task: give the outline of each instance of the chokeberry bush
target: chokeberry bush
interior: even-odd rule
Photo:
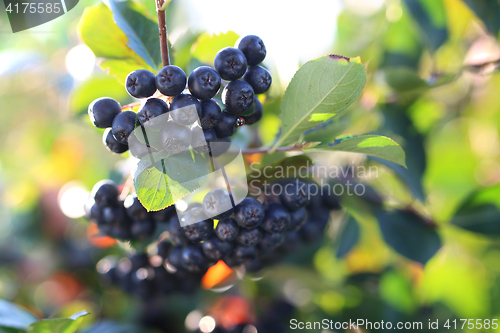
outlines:
[[[302,12],[292,24],[302,28],[303,21],[336,24],[335,43],[328,51],[312,52],[313,41],[329,38],[327,32],[316,28],[303,40],[286,20],[286,11],[272,10],[277,2],[269,2],[259,15],[247,14],[261,4],[245,2],[246,10],[208,18],[223,25],[227,31],[216,34],[185,28],[198,9],[183,1],[107,1],[74,7],[70,29],[57,37],[24,33],[12,53],[0,33],[0,81],[2,142],[11,149],[0,147],[0,221],[0,258],[0,298],[12,300],[21,307],[0,299],[0,332],[100,333],[105,332],[293,332],[321,320],[310,331],[345,331],[342,323],[361,320],[360,332],[378,331],[368,323],[424,323],[414,331],[434,331],[427,323],[439,321],[439,329],[461,329],[461,318],[474,318],[474,329],[493,330],[499,315],[499,253],[498,116],[500,8],[496,0],[457,0],[345,1],[336,21],[330,3],[300,4]],[[69,57],[81,51],[96,56],[99,67],[83,82],[76,73],[84,68],[84,58]],[[83,43],[67,54],[66,64],[72,75],[63,71],[61,54],[50,47],[78,40]],[[309,55],[289,74],[281,68],[296,48]],[[232,31],[235,17],[255,22],[241,35]],[[283,29],[269,33],[267,13],[274,12]],[[22,53],[29,46],[37,50],[37,56]],[[48,53],[55,55],[41,67],[37,67]],[[79,179],[88,189],[77,188],[73,180]],[[61,112],[68,102],[72,113]]]

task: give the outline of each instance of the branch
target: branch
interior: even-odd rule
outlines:
[[[272,148],[264,147],[254,148],[250,148],[242,149],[241,152],[243,154],[264,154],[274,152],[281,152],[298,151],[302,151],[304,148],[306,144],[300,144],[302,145],[298,145],[290,146],[280,147],[272,151]],[[236,152],[228,152],[231,153],[238,153]]]
[[[162,61],[162,65],[165,66],[170,65],[170,62],[168,46],[168,41],[166,23],[165,10],[168,4],[172,0],[156,0],[157,13],[158,19],[159,32],[160,42],[160,46]]]

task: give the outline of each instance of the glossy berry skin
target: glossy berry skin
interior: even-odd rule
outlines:
[[[102,180],[95,184],[90,195],[94,198],[95,204],[101,208],[108,207],[113,207],[118,205],[118,191],[115,183],[109,180]]]
[[[232,136],[236,131],[237,129],[237,122],[238,116],[230,113],[224,112],[222,112],[221,115],[220,121],[216,124],[214,128],[215,132],[219,138],[228,137]]]
[[[240,227],[248,229],[254,228],[260,225],[263,221],[265,212],[262,204],[257,200],[251,197],[247,197],[240,202],[235,208],[234,213],[234,218]]]
[[[203,130],[199,127],[194,127],[191,129],[192,135],[192,139],[191,144],[193,148],[197,151],[201,153],[209,153],[209,147],[208,142],[216,141],[217,137],[213,129],[209,129]]]
[[[134,221],[131,226],[131,233],[133,238],[135,239],[142,240],[146,239],[150,237],[154,234],[156,226],[154,222],[150,220],[144,220],[142,221]]]
[[[255,228],[251,229],[241,229],[239,233],[236,240],[239,244],[246,246],[249,246],[256,245],[261,241],[262,237],[262,232],[260,228]]]
[[[240,114],[244,113],[250,109],[253,103],[254,99],[254,92],[252,86],[248,83],[244,81],[239,80],[230,82],[224,89],[222,95],[222,100],[228,111],[235,114]]]
[[[222,116],[221,107],[212,99],[201,102],[201,112],[199,115],[200,126],[204,129],[209,129],[215,127],[220,120]]]
[[[283,206],[290,211],[295,211],[302,207],[306,206],[309,201],[308,195],[308,190],[307,186],[304,182],[297,180],[296,180],[283,184],[283,190],[280,195],[280,200]]]
[[[113,119],[121,112],[121,107],[118,102],[111,98],[104,97],[95,100],[89,105],[88,112],[91,121],[94,126],[98,128],[107,128],[112,126]]]
[[[265,46],[261,38],[257,36],[253,35],[249,35],[244,37],[243,37],[236,42],[236,47],[242,51],[245,56],[247,60],[248,65],[251,66],[256,65],[260,63],[265,59],[267,51]]]
[[[127,144],[129,135],[134,131],[135,127],[137,114],[131,111],[125,111],[120,113],[114,118],[112,126],[112,131],[113,135],[117,141],[123,144]]]
[[[148,218],[149,216],[147,211],[144,207],[140,202],[136,195],[130,195],[125,199],[124,203],[124,206],[126,210],[128,217],[129,217],[134,220],[144,220]]]
[[[200,222],[191,224],[183,227],[182,228],[187,239],[192,242],[198,242],[209,238],[213,233],[213,226],[214,224],[212,219],[207,219]]]
[[[234,244],[230,242],[222,242],[218,237],[213,237],[204,241],[202,245],[203,252],[206,257],[211,260],[217,261],[226,256],[230,254],[233,249]]]
[[[242,79],[247,82],[251,85],[253,89],[255,94],[261,94],[266,92],[269,88],[272,82],[272,78],[270,73],[264,68],[260,66],[250,66],[247,70]]]
[[[182,247],[181,258],[181,267],[191,272],[199,272],[203,270],[206,265],[206,260],[201,248],[200,244],[189,244]]]
[[[219,73],[222,79],[232,81],[241,78],[244,74],[247,68],[247,61],[242,51],[236,48],[231,47],[227,47],[220,50],[216,55],[214,59],[214,66],[215,70]]]
[[[253,113],[249,114],[251,115],[243,116],[246,125],[252,125],[256,123],[262,118],[263,112],[263,107],[261,103],[258,99],[259,98],[254,97]]]
[[[132,72],[127,75],[125,82],[126,90],[132,97],[139,98],[146,98],[152,96],[156,91],[155,75],[151,72],[143,69],[139,69]]]
[[[95,203],[91,206],[90,210],[89,219],[93,222],[97,224],[102,224],[104,223],[103,212],[102,208],[101,208],[96,204]]]
[[[215,229],[215,233],[219,239],[223,241],[230,242],[235,241],[240,231],[240,229],[237,223],[233,218],[229,217],[227,218],[219,221]]]
[[[166,152],[174,154],[182,152],[187,150],[191,143],[192,134],[191,130],[188,126],[179,124],[172,121],[168,121],[163,127],[160,131],[159,136],[163,148]]]
[[[177,269],[181,268],[182,254],[182,248],[184,248],[180,245],[177,245],[172,248],[169,253],[167,259],[169,264],[176,268]]]
[[[275,250],[284,243],[285,239],[285,234],[283,233],[272,233],[264,232],[261,240],[259,244],[258,245],[259,250],[264,254],[268,253]]]
[[[295,211],[291,212],[290,213],[290,223],[287,228],[287,231],[295,231],[300,229],[307,221],[308,217],[308,213],[306,207],[303,207]]]
[[[236,258],[241,260],[243,261],[252,260],[258,257],[258,250],[256,246],[251,246],[237,245],[235,248],[233,253]]]
[[[209,191],[205,196],[203,200],[202,206],[204,211],[207,216],[220,220],[230,216],[233,211],[233,202],[232,198],[230,194],[227,190],[220,188],[216,188]]]
[[[106,224],[126,224],[128,223],[126,213],[124,207],[120,205],[118,205],[114,207],[107,207],[103,208],[102,213],[103,211],[103,222]]]
[[[185,89],[187,80],[186,75],[183,70],[179,67],[174,65],[167,65],[160,70],[157,75],[155,80],[157,89],[164,95],[173,97],[179,95]]]
[[[166,240],[162,241],[157,244],[157,255],[161,256],[164,260],[165,259],[167,258],[170,251],[173,247],[172,243]]]
[[[128,145],[130,152],[131,155],[139,159],[140,159],[147,155],[158,152],[158,151],[159,150],[152,146],[140,141],[135,134],[136,133],[133,133],[129,136],[128,141]]]
[[[156,222],[163,223],[167,223],[172,217],[176,216],[177,211],[174,205],[173,205],[164,209],[150,213],[148,213],[152,215],[154,221]]]
[[[290,223],[290,215],[287,209],[280,204],[272,203],[265,208],[265,216],[262,223],[261,227],[265,230],[271,233],[278,233],[283,232],[287,228]]]
[[[123,144],[117,141],[114,137],[112,133],[111,128],[107,128],[104,133],[103,136],[103,142],[107,149],[114,153],[119,154],[126,152],[129,148],[127,144]]]
[[[162,100],[157,98],[149,98],[144,105],[141,110],[137,113],[137,117],[140,123],[144,125],[150,120],[168,112],[168,107],[166,103]]]
[[[174,243],[179,244],[188,243],[189,241],[186,236],[184,232],[184,230],[180,225],[179,219],[178,219],[177,215],[174,215],[169,221],[167,226],[167,230],[170,236],[170,238]]]
[[[207,66],[201,66],[194,69],[190,74],[188,80],[188,88],[191,94],[195,97],[201,100],[209,100],[216,95],[221,85],[221,78],[217,72],[211,67]]]
[[[199,119],[199,114],[201,114],[201,105],[199,101],[193,96],[189,94],[180,94],[171,101],[170,106],[171,116],[174,121],[180,124],[185,125],[190,125]]]

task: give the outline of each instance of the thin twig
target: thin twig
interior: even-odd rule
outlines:
[[[168,38],[166,25],[165,6],[164,7],[165,0],[158,0],[156,1],[158,21],[159,28],[160,46],[162,61],[162,65],[165,66],[170,65],[169,51],[168,48]]]
[[[258,148],[251,148],[241,149],[241,153],[245,155],[256,154],[264,154],[269,153],[271,152],[271,148],[267,147],[260,147]],[[297,151],[301,151],[303,150],[305,145],[296,145],[292,146],[288,146],[282,147],[277,148],[274,152],[282,152]],[[226,153],[240,153],[237,151],[229,151]]]

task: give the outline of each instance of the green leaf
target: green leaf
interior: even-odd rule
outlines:
[[[141,4],[135,1],[125,1],[109,0],[109,5],[113,14],[114,19],[119,28],[125,33],[129,41],[127,45],[139,55],[151,68],[155,69],[155,74],[159,68],[160,70],[162,62],[160,49],[158,25],[155,20],[147,16],[147,9]]]
[[[213,34],[205,32],[199,36],[194,44],[192,45],[191,50],[192,57],[197,58],[201,63],[212,65],[216,54],[220,49],[227,47],[232,47],[238,39],[239,35],[232,31],[228,31],[223,33],[217,34]]]
[[[105,58],[99,65],[110,74],[116,77],[121,84],[124,84],[126,76],[132,71],[139,68],[154,70],[145,61],[128,46],[129,40],[125,34],[116,24],[113,19],[113,15],[110,9],[102,3],[98,5],[86,8],[79,22],[77,30],[82,41],[92,50],[96,57]]]
[[[470,8],[483,22],[487,30],[496,37],[500,31],[500,3],[496,0],[463,0]]]
[[[253,187],[263,187],[263,182],[272,183],[272,182],[291,178],[296,178],[305,179],[301,176],[303,172],[308,180],[311,176],[310,172],[299,171],[302,170],[309,170],[314,164],[310,157],[303,155],[299,155],[290,157],[280,158],[283,154],[279,153],[275,154],[265,154],[268,156],[267,161],[271,161],[272,156],[276,155],[279,159],[272,162],[272,164],[264,163],[260,163],[257,168],[256,165],[251,165],[251,171],[247,177],[249,183]]]
[[[404,67],[387,67],[382,71],[385,80],[388,85],[392,88],[399,92],[408,92],[418,90],[424,90],[430,87],[427,82],[422,79],[417,75],[416,71],[410,68]]]
[[[421,217],[409,212],[400,210],[391,211],[379,210],[376,215],[383,237],[387,244],[400,254],[405,257],[418,262],[424,265],[440,249],[442,244],[440,237],[434,228],[433,228]]]
[[[23,330],[27,329],[29,325],[38,320],[39,319],[29,312],[14,304],[5,300],[0,299],[0,327],[19,329]]]
[[[360,230],[359,225],[355,218],[349,215],[347,220],[341,232],[338,236],[339,240],[336,247],[336,258],[342,258],[358,243],[360,236]]]
[[[339,151],[361,153],[381,158],[395,163],[404,167],[406,167],[405,160],[405,154],[402,148],[394,141],[388,137],[373,135],[363,135],[359,136],[355,136],[338,138],[332,143],[321,143],[310,148],[303,149],[306,151]]]
[[[417,23],[422,33],[424,42],[434,51],[438,49],[448,38],[448,34],[446,14],[445,8],[442,0],[403,0],[411,15]]]
[[[73,90],[70,97],[70,109],[74,114],[79,115],[86,114],[90,103],[94,100],[103,96],[110,97],[118,101],[124,101],[130,99],[124,87],[117,82],[114,78],[102,75],[100,76],[95,76],[85,81]]]
[[[136,193],[139,200],[148,211],[157,211],[168,207],[200,187],[204,182],[212,169],[208,157],[197,154],[192,155],[190,150],[188,152],[172,155],[162,152],[145,156],[139,162],[133,174],[134,184]]]
[[[280,119],[282,124],[281,135],[273,148],[274,149],[282,145],[292,144],[298,141],[303,133],[314,128],[329,119],[341,113],[360,96],[366,81],[366,74],[365,67],[360,63],[359,58],[351,59],[333,55],[329,55],[308,62],[297,71],[286,90],[282,101]]]
[[[500,185],[495,186],[479,190],[473,193],[460,205],[451,222],[454,225],[469,231],[492,237],[496,237],[500,236]]]
[[[31,325],[28,329],[27,333],[74,333],[78,328],[80,324],[83,317],[89,314],[87,311],[82,311],[68,318],[47,319],[36,322]]]

